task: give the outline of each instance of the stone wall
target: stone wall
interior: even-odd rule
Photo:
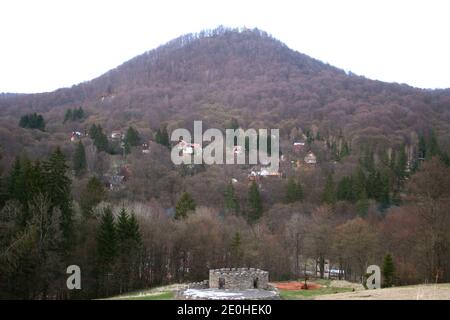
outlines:
[[[268,289],[268,283],[269,279],[268,272],[259,269],[251,268],[224,268],[220,269],[214,269],[210,270],[209,275],[209,288],[222,289],[241,290],[250,289]]]

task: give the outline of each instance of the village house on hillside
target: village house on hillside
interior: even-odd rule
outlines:
[[[142,146],[142,153],[147,154],[151,153],[150,152],[149,144],[147,143],[143,143]]]
[[[113,130],[111,133],[111,139],[116,140],[121,140],[123,137],[123,135],[121,131],[119,130]]]
[[[282,173],[277,170],[273,170],[269,168],[264,168],[258,169],[253,167],[248,176],[248,180],[251,181],[259,181],[259,178],[265,178],[282,177]]]
[[[293,149],[295,152],[299,152],[304,148],[305,144],[305,142],[298,141],[293,143]]]
[[[183,155],[191,155],[201,149],[201,148],[200,144],[193,143],[189,143],[183,140],[180,140],[177,146],[178,146],[178,149],[182,151]]]
[[[70,141],[72,142],[76,142],[80,139],[81,139],[82,134],[81,133],[77,131],[73,131],[71,135]]]
[[[309,152],[304,158],[305,163],[308,164],[315,164],[317,163],[317,159],[313,152]]]

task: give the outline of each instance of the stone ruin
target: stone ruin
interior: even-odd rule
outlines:
[[[267,271],[262,270],[253,268],[224,268],[220,269],[213,269],[209,271],[209,288],[222,289],[237,290],[256,289],[260,289],[264,290],[268,289],[269,276]]]
[[[224,268],[220,269],[211,269],[209,272],[209,280],[191,283],[177,293],[177,299],[189,299],[238,300],[246,299],[255,300],[279,299],[279,295],[278,290],[269,284],[269,275],[267,271],[254,268]]]

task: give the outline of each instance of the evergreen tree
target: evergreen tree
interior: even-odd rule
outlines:
[[[66,123],[67,121],[72,120],[73,116],[72,113],[72,109],[68,109],[65,114],[63,123]]]
[[[294,202],[303,200],[303,191],[300,183],[297,183],[291,176],[288,180],[286,190],[285,202],[288,203],[292,203]]]
[[[93,124],[90,129],[89,131],[89,135],[93,141],[94,144],[99,152],[103,151],[107,152],[109,147],[108,142],[107,136],[103,132],[102,126]]]
[[[33,114],[28,114],[21,117],[19,124],[20,127],[25,128],[37,129],[43,131],[44,131],[45,127],[45,122],[43,116],[35,113],[31,113]]]
[[[257,184],[253,181],[250,186],[249,191],[248,219],[250,223],[253,223],[257,221],[261,218],[263,211],[262,201]]]
[[[350,155],[350,148],[348,144],[345,140],[343,140],[342,145],[341,151],[340,153],[340,157],[343,158],[349,155]]]
[[[384,258],[382,271],[383,277],[383,287],[388,288],[388,287],[392,287],[394,280],[394,271],[395,273],[394,263],[391,255],[390,254],[386,254]]]
[[[61,218],[60,225],[63,239],[62,244],[62,250],[67,254],[74,243],[73,214],[71,192],[71,181],[66,174],[68,167],[66,163],[65,157],[62,153],[59,147],[55,151],[44,164],[45,178],[44,183],[47,195],[49,196],[51,204],[51,209],[58,208],[61,212]]]
[[[83,143],[79,141],[76,148],[73,159],[73,167],[76,176],[80,176],[85,172],[86,168],[86,158],[85,149]]]
[[[120,285],[119,292],[128,291],[134,287],[133,279],[136,279],[139,272],[139,256],[141,244],[141,237],[139,229],[139,226],[134,214],[129,215],[123,207],[118,215],[116,231],[118,244],[118,265],[117,267]]]
[[[242,249],[242,243],[241,236],[239,232],[235,232],[235,233],[231,241],[230,248],[231,262],[231,266],[233,267],[237,267],[241,265],[243,252]]]
[[[405,146],[401,147],[398,153],[396,154],[395,161],[394,171],[399,181],[401,181],[407,176],[406,172],[407,164],[407,156],[405,150]]]
[[[167,130],[167,126],[163,126],[162,128],[157,130],[155,137],[155,141],[160,144],[169,148],[170,148],[170,142],[169,135]]]
[[[439,147],[438,145],[436,136],[434,130],[431,130],[429,140],[427,144],[426,145],[426,154],[425,158],[428,160],[432,158],[434,156],[439,155],[440,151],[439,152]]]
[[[106,199],[106,191],[103,185],[100,180],[96,177],[91,177],[81,192],[80,201],[80,207],[83,213],[86,217],[90,217],[92,214],[92,209],[97,205]]]
[[[362,160],[361,158],[360,161],[362,165],[368,172],[372,172],[375,169],[374,154],[370,147],[368,146],[367,146],[364,148]]]
[[[347,176],[349,177],[343,177],[338,184],[336,195],[337,196],[337,200],[344,200],[348,201],[353,202],[355,201],[355,197],[353,184],[353,180],[351,176]]]
[[[353,178],[353,193],[355,197],[355,201],[361,199],[364,194],[366,198],[367,197],[366,186],[366,177],[361,167],[359,167],[356,172],[356,173]]]
[[[186,218],[189,211],[195,211],[196,207],[196,206],[195,202],[192,197],[188,192],[184,192],[181,196],[176,205],[174,219],[179,219]]]
[[[329,174],[326,179],[325,186],[322,196],[322,202],[333,205],[336,203],[336,193],[335,186],[333,178],[331,174]]]
[[[378,199],[377,199],[380,203],[382,211],[383,210],[389,207],[391,202],[390,191],[391,190],[390,183],[390,179],[388,173],[384,171],[380,173],[380,194]]]
[[[129,127],[126,133],[125,132],[125,136],[124,140],[125,144],[131,147],[135,147],[141,144],[141,138],[138,131],[132,127]]]
[[[226,209],[234,213],[234,214],[238,214],[239,210],[239,204],[236,198],[235,194],[235,190],[233,184],[230,182],[227,186],[225,192],[225,209]]]
[[[235,118],[231,118],[231,119],[227,127],[229,129],[230,129],[236,130],[240,128],[238,120]]]
[[[366,215],[369,207],[369,200],[368,198],[365,190],[363,190],[361,194],[360,194],[356,203],[356,208],[359,215],[363,217]]]
[[[117,238],[116,227],[113,214],[111,208],[107,207],[109,208],[105,208],[100,220],[100,224],[97,233],[97,256],[100,272],[102,277],[106,273],[111,272],[118,252],[117,244]]]
[[[424,135],[421,134],[419,137],[418,148],[418,157],[421,159],[425,159],[427,155],[426,152],[427,148],[426,141]]]

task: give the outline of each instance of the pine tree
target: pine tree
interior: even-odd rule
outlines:
[[[394,172],[399,180],[400,181],[401,181],[407,176],[406,172],[407,164],[407,156],[405,150],[405,146],[404,146],[402,147],[401,147],[395,158]]]
[[[169,135],[167,130],[167,126],[161,126],[163,127],[157,130],[155,137],[155,141],[160,144],[169,148],[170,148],[170,142]]]
[[[104,208],[104,211],[101,217],[100,224],[97,233],[97,255],[100,269],[102,273],[111,271],[118,252],[117,245],[117,236],[116,227],[113,214],[111,208]]]
[[[329,174],[326,179],[324,190],[322,194],[322,202],[333,205],[336,203],[336,193],[335,186],[332,175],[330,174]]]
[[[418,148],[418,157],[421,159],[425,159],[426,157],[426,152],[427,148],[426,141],[424,135],[421,134],[419,137]]]
[[[230,182],[227,186],[225,192],[225,209],[226,209],[234,213],[234,214],[238,214],[239,210],[239,204],[236,198],[235,194],[235,190],[233,184]]]
[[[128,223],[129,217],[124,207],[123,206],[117,218],[117,229],[116,227],[117,233],[117,238],[119,245],[125,241],[128,237],[129,233],[129,225]]]
[[[253,181],[250,186],[249,191],[249,195],[248,214],[248,220],[251,224],[257,221],[261,218],[263,211],[262,201],[257,184]]]
[[[384,258],[382,271],[383,277],[383,287],[388,288],[388,287],[392,287],[394,280],[394,271],[395,273],[394,263],[391,255],[390,254],[386,254]]]
[[[336,195],[337,196],[337,200],[344,200],[352,202],[355,201],[355,197],[353,184],[353,180],[351,176],[346,177],[348,176],[342,178],[338,184]]]
[[[129,215],[123,207],[118,215],[116,231],[118,244],[118,274],[120,281],[120,292],[127,291],[133,287],[133,279],[136,279],[138,274],[139,260],[139,256],[141,244],[141,236],[139,230],[139,226],[134,214]]]
[[[196,206],[195,202],[192,197],[188,192],[184,192],[181,196],[176,205],[174,218],[177,219],[182,219],[187,217],[187,213],[190,211],[195,211],[196,207]]]
[[[303,191],[300,183],[297,183],[291,176],[288,180],[286,190],[285,202],[288,203],[292,203],[294,202],[303,200]]]
[[[102,126],[93,124],[89,130],[89,135],[93,141],[94,144],[99,152],[104,151],[108,151],[109,146],[107,137],[103,132]]]
[[[167,126],[163,126],[161,133],[161,144],[169,148],[170,148],[170,142],[169,135],[167,130]]]
[[[239,232],[235,232],[235,233],[231,241],[230,247],[231,263],[232,267],[236,267],[240,266],[242,259],[242,253],[243,255],[242,248],[242,243],[241,236]]]
[[[73,118],[72,109],[68,109],[65,114],[63,123],[65,123]]]
[[[428,160],[432,158],[434,156],[439,155],[440,152],[436,136],[434,130],[431,130],[429,140],[426,146],[426,157],[424,157]]]
[[[85,149],[83,143],[79,141],[76,148],[73,159],[73,167],[76,176],[80,176],[85,172],[86,168],[86,158]]]
[[[239,129],[240,126],[238,120],[235,118],[231,118],[230,123],[229,121],[228,129],[232,129],[235,130]]]
[[[62,249],[67,255],[74,243],[73,216],[71,189],[71,181],[66,174],[68,167],[66,163],[65,157],[62,153],[59,147],[55,151],[44,164],[45,179],[44,182],[46,192],[50,199],[51,205],[51,209],[58,208],[61,212],[61,218],[60,225],[63,239],[62,244]]]
[[[90,217],[92,214],[92,209],[101,202],[106,199],[106,191],[103,185],[100,180],[96,177],[91,177],[81,192],[80,201],[80,207],[82,212],[85,217]]]
[[[127,131],[125,135],[124,141],[125,147],[125,151],[127,154],[130,153],[132,147],[140,145],[141,141],[141,139],[137,130],[130,126]]]
[[[44,131],[45,127],[45,122],[43,116],[35,113],[31,113],[33,114],[28,114],[21,117],[19,124],[20,127],[25,128],[37,129],[43,131]]]
[[[356,203],[356,207],[358,214],[362,217],[364,217],[367,213],[369,206],[369,200],[368,198],[365,190],[363,190],[361,194],[358,197],[358,199]]]

